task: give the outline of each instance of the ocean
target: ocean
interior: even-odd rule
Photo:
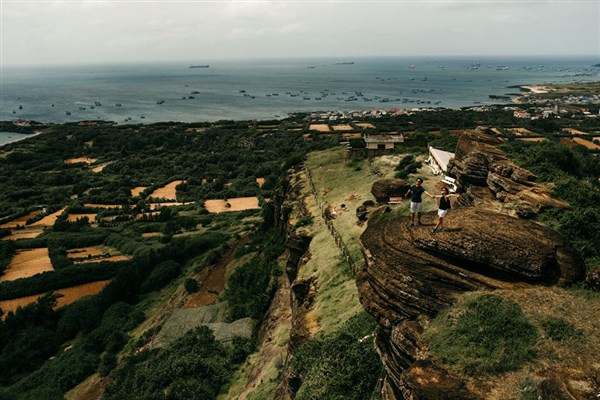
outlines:
[[[189,68],[191,63],[46,67],[3,67],[0,82],[0,120],[28,119],[43,122],[60,123],[87,120],[110,120],[120,124],[171,121],[185,122],[282,118],[293,112],[343,110],[359,110],[428,107],[444,107],[453,108],[509,102],[490,99],[490,95],[518,94],[519,90],[508,86],[573,81],[594,81],[599,79],[600,68],[591,67],[599,60],[592,58],[480,58],[448,59],[447,58],[384,58],[256,60],[201,62],[209,68]]]

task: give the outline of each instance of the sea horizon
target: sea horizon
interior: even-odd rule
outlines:
[[[301,57],[181,61],[176,62],[67,65],[17,67],[6,66],[2,68],[0,103],[0,120],[28,119],[46,123],[61,123],[88,120],[104,120],[119,123],[149,123],[169,121],[186,122],[211,122],[225,119],[244,120],[283,118],[297,112],[337,111],[402,108],[459,108],[477,105],[508,104],[519,95],[518,85],[566,82],[586,82],[599,80],[600,68],[593,67],[599,60],[593,56],[539,56],[487,57],[409,56],[401,57]],[[205,68],[190,68],[193,64]]]

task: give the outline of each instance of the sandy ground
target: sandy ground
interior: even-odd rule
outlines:
[[[177,202],[162,202],[160,203],[150,203],[150,206],[149,204],[151,210],[158,210],[163,207],[169,207],[185,205],[194,204],[194,202],[185,203]]]
[[[67,250],[67,258],[75,259],[82,258],[86,258],[89,256],[93,257],[102,255],[110,253],[110,249],[105,247],[88,246],[90,247],[76,248]],[[114,250],[115,254],[118,251]]]
[[[334,131],[351,131],[353,130],[352,126],[345,124],[343,125],[333,125],[332,127]]]
[[[370,128],[374,129],[376,127],[373,124],[369,123],[358,123],[354,124],[358,127],[363,128]]]
[[[113,163],[114,162],[107,162],[100,164],[96,166],[91,169],[92,172],[97,173],[102,172],[105,167]]]
[[[84,296],[98,294],[109,282],[108,280],[104,280],[75,286],[68,288],[56,290],[55,293],[62,295],[57,301],[57,308],[70,304],[78,300]],[[0,306],[6,314],[10,311],[15,311],[19,306],[22,307],[37,300],[43,294],[38,294],[36,295],[28,296],[16,299],[6,300],[0,301]]]
[[[30,226],[34,227],[35,226],[53,226],[56,220],[66,209],[66,207],[63,207],[63,208],[53,213],[46,216],[38,221],[34,222]]]
[[[97,161],[97,159],[85,157],[76,157],[78,158],[74,158],[66,159],[65,158],[64,163],[71,164],[84,163],[91,164]]]
[[[265,182],[265,178],[256,178],[256,181],[259,187],[262,187]]]
[[[519,138],[516,140],[531,142],[541,142],[545,140],[545,138],[543,137],[538,137],[534,138]]]
[[[117,209],[122,208],[122,205],[114,204],[104,204],[90,203],[86,203],[85,202],[84,207],[89,208],[108,209]]]
[[[34,238],[42,234],[43,233],[43,229],[39,228],[31,228],[33,229],[26,228],[28,229],[17,230],[13,230],[11,234],[2,238],[2,240],[12,240],[25,239]]]
[[[99,262],[107,262],[105,261],[111,262],[126,261],[131,259],[132,257],[128,255],[113,255],[115,256],[103,257],[98,257],[89,259],[85,259],[77,260],[73,263],[77,264],[81,264]]]
[[[5,223],[0,225],[0,228],[14,228],[18,226],[25,226],[27,220],[34,217],[40,213],[40,211],[35,211],[26,215]]]
[[[87,217],[90,223],[95,223],[97,214],[68,214],[66,219],[70,222],[74,222],[82,218]]]
[[[145,186],[138,186],[131,189],[131,195],[132,197],[136,197],[140,195],[140,193],[144,191],[147,187]]]
[[[326,124],[312,124],[309,126],[309,130],[312,130],[322,132],[330,132],[330,129],[328,125]]]
[[[176,188],[179,184],[183,183],[183,180],[175,180],[161,188],[157,189],[149,195],[149,198],[154,198],[172,200],[176,200]]]
[[[529,89],[533,94],[539,94],[546,93],[548,92],[548,88],[544,86],[534,85],[526,85],[528,86],[522,85],[524,86],[520,86],[525,89]]]
[[[23,250],[19,251],[14,255],[8,268],[3,275],[0,276],[0,282],[16,280],[17,279],[29,277],[47,271],[54,271],[49,257],[48,248],[37,248],[35,249]]]
[[[573,139],[572,137],[572,141],[580,145],[584,146],[588,149],[592,150],[596,150],[600,149],[600,146],[592,142],[578,137],[574,137]]]
[[[205,200],[204,207],[211,213],[215,213],[233,211],[240,211],[250,209],[256,209],[260,208],[257,197],[244,197],[242,198],[233,198],[226,201],[221,199],[215,200]],[[228,203],[231,207],[226,207]]]
[[[566,131],[574,135],[588,135],[588,132],[586,132],[572,128],[564,128],[561,130]]]

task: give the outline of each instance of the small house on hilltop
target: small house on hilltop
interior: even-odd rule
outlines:
[[[398,145],[404,143],[404,137],[401,133],[400,135],[365,135],[364,139],[366,146],[366,148],[370,155],[373,153],[384,153],[387,151],[392,150]]]

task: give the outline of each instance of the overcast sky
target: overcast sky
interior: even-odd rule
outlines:
[[[376,56],[593,55],[600,57],[600,0],[534,1],[483,0],[409,1],[396,0],[374,1],[194,1],[87,1],[83,0],[53,1],[0,0],[1,14],[1,65],[93,63],[102,62],[177,61],[190,60],[200,62],[228,58],[295,57],[317,56],[344,57]]]

